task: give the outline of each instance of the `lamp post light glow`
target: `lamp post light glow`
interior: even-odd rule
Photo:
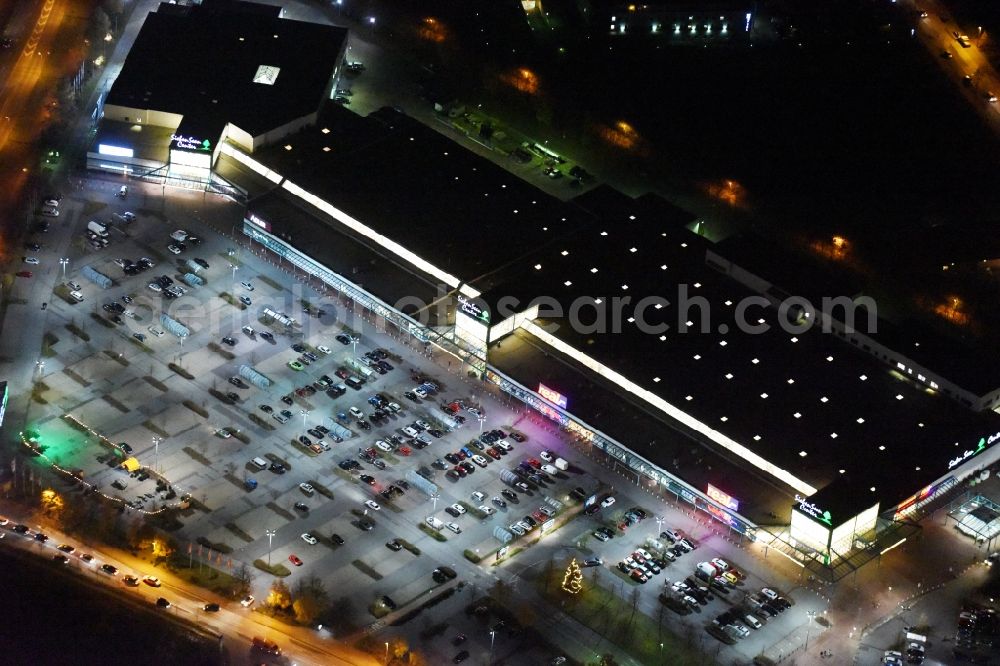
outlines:
[[[154,446],[154,471],[159,471],[158,464],[158,448],[161,438],[154,436],[152,439]]]
[[[815,611],[807,611],[807,627],[804,650],[808,650],[809,634],[811,627],[812,622],[815,615]]]
[[[430,498],[433,504],[434,509],[436,512],[436,508],[437,502],[440,498],[439,494],[435,492],[430,495]]]
[[[273,538],[276,534],[276,530],[266,530],[266,535],[269,541],[268,560],[268,566],[271,567],[271,556],[272,542]]]
[[[66,274],[66,268],[69,262],[69,258],[61,258],[60,257],[59,262],[62,267],[63,273],[63,278],[65,278]]]

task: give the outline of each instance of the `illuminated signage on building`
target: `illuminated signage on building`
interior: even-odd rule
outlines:
[[[822,511],[813,503],[809,502],[807,498],[801,496],[797,493],[794,500],[798,503],[798,509],[803,513],[813,518],[818,521],[823,522],[832,526],[832,516],[829,511]]]
[[[457,298],[462,312],[487,324],[490,324],[490,316],[488,311],[487,311],[464,296],[459,294]]]
[[[949,470],[953,469],[964,462],[964,461],[977,455],[996,442],[1000,439],[1000,431],[985,437],[981,437],[975,449],[967,449],[961,454],[950,460],[948,466]]]
[[[739,503],[736,499],[720,490],[712,485],[708,484],[706,493],[708,497],[717,502],[727,509],[734,511],[738,511],[739,507]]]
[[[179,135],[171,135],[171,141],[175,146],[176,148],[184,150],[199,150],[210,151],[212,145],[209,140],[199,140],[192,137],[186,137]]]
[[[2,381],[0,384],[0,393],[2,393],[2,399],[0,399],[0,425],[2,425],[7,405],[8,397],[8,386],[6,381]]]
[[[270,225],[266,221],[259,217],[251,213],[248,218],[251,223],[257,226],[266,231],[270,231]]]
[[[102,155],[131,158],[135,155],[133,149],[105,144],[99,144],[98,149],[98,153]]]
[[[552,403],[557,405],[562,408],[567,408],[567,398],[555,390],[549,388],[542,384],[539,384],[538,392],[540,396]]]

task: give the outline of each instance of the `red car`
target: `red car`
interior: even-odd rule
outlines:
[[[537,459],[531,458],[526,461],[531,465],[531,466],[537,469],[541,468],[541,464]]]
[[[345,379],[350,376],[350,372],[344,368],[338,368],[335,372],[336,376],[340,377],[341,379]]]
[[[32,277],[32,272],[30,271],[20,271],[15,274],[19,277],[30,278]]]
[[[453,471],[457,473],[459,477],[463,477],[467,476],[468,472],[466,471],[464,467],[457,466],[453,468]]]
[[[290,562],[297,566],[302,566],[303,562],[297,555],[291,554],[288,558]]]
[[[412,451],[409,447],[403,446],[398,449],[398,453],[399,453],[404,456],[410,456],[412,452]]]

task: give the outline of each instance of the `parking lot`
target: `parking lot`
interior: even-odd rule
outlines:
[[[334,297],[322,295],[215,230],[234,226],[239,210],[227,203],[180,191],[166,200],[137,184],[124,198],[115,196],[119,186],[95,180],[90,198],[64,200],[60,220],[28,241],[41,244],[40,261],[52,263],[44,243],[61,230],[70,233],[64,277],[61,265],[46,321],[50,344],[37,365],[37,396],[28,413],[45,453],[58,464],[134,508],[150,511],[183,497],[189,501],[176,534],[181,541],[230,549],[235,559],[283,564],[291,571],[289,582],[311,575],[336,582],[336,593],[354,601],[357,624],[366,624],[445,585],[431,574],[440,564],[454,568],[465,579],[485,585],[497,575],[472,563],[493,554],[509,535],[511,548],[540,545],[518,556],[511,573],[558,548],[571,547],[631,585],[641,585],[616,566],[640,547],[667,558],[647,541],[672,524],[652,517],[655,506],[638,506],[600,480],[607,475],[558,438],[541,433],[516,410],[498,405],[482,390],[435,365],[418,339],[399,337]],[[768,585],[751,574],[732,589],[677,596],[668,586],[643,599],[643,611],[654,616],[664,597],[680,615],[703,614],[706,625],[748,590]],[[684,581],[710,550],[703,543],[695,553],[677,554],[649,583]],[[747,655],[777,639],[778,628],[768,638],[734,639]],[[107,223],[105,243],[85,232],[91,219]],[[626,515],[631,507],[651,515],[632,524]],[[261,576],[253,593],[265,597],[268,576]],[[593,532],[602,525],[614,537],[602,542]],[[794,626],[787,613],[773,622]],[[696,599],[697,607],[685,606],[684,596]],[[596,498],[584,516],[583,500]],[[545,540],[542,531],[559,529]]]

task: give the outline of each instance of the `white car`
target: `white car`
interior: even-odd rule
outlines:
[[[157,283],[156,282],[152,282],[148,284],[148,288],[153,291],[158,293],[162,291],[162,287]]]
[[[559,475],[559,470],[553,466],[549,464],[545,464],[541,466],[541,470],[550,475],[555,476]]]
[[[248,595],[241,601],[241,605],[246,608],[248,608],[254,604],[255,599],[252,595]]]
[[[484,468],[487,466],[488,462],[486,458],[478,454],[474,454],[471,458],[473,462],[482,468]]]
[[[453,522],[446,523],[446,525],[449,530],[456,534],[460,534],[462,531],[459,525]]]
[[[130,310],[126,310],[123,314],[123,315],[132,319],[133,319],[137,318],[134,312]]]
[[[254,287],[251,282],[246,281],[244,281],[240,283],[242,287],[243,287],[248,291],[254,291]]]
[[[372,510],[377,511],[381,508],[379,504],[372,500],[366,500],[364,505]]]
[[[81,302],[85,299],[82,293],[78,291],[71,291],[69,295],[76,302]]]
[[[314,536],[309,533],[304,533],[300,536],[302,540],[311,545],[314,545],[318,543],[318,540]]]
[[[412,390],[414,394],[423,399],[427,398],[428,394],[422,387],[416,387]]]
[[[488,516],[494,514],[495,510],[491,507],[484,505],[478,505],[478,509]]]
[[[766,588],[762,588],[761,592],[767,599],[772,600],[777,599],[778,595],[774,590],[764,587]]]
[[[310,496],[314,494],[314,489],[312,485],[304,482],[299,484],[299,488],[305,493]]]
[[[449,507],[459,514],[464,514],[468,511],[460,504],[456,503]]]
[[[389,452],[393,450],[391,446],[386,442],[382,440],[376,440],[376,447],[384,451]]]
[[[607,508],[613,505],[616,501],[613,496],[609,496],[601,502],[601,508]]]
[[[399,404],[394,402],[389,402],[387,408],[390,412],[395,413],[399,412],[402,408]]]
[[[414,422],[416,426],[423,430],[427,430],[431,428],[431,424],[424,420],[418,420]]]
[[[358,419],[364,419],[366,414],[356,407],[352,407],[348,408],[351,415]]]
[[[171,244],[167,246],[167,250],[171,253],[175,255],[179,255],[181,252],[180,248],[173,244]]]
[[[328,354],[332,353],[332,350],[328,347],[320,345],[317,348],[318,351],[324,354]]]
[[[471,496],[474,501],[481,502],[487,498],[485,494],[479,491],[475,491]]]
[[[720,558],[714,558],[710,561],[714,566],[722,572],[728,571],[730,569],[730,565],[724,560]]]
[[[37,257],[29,257],[27,256],[23,258],[24,263],[30,264],[33,265],[38,265],[39,261]]]
[[[147,330],[153,335],[157,337],[161,337],[166,333],[160,329],[155,326],[149,326]]]
[[[546,450],[540,451],[539,457],[546,462],[550,462],[554,461],[555,457],[552,453]]]
[[[519,524],[515,523],[509,526],[510,531],[519,536],[525,535],[525,531]]]
[[[59,201],[54,199],[49,199],[44,201],[44,205],[47,206],[51,207],[56,208],[59,206]]]

